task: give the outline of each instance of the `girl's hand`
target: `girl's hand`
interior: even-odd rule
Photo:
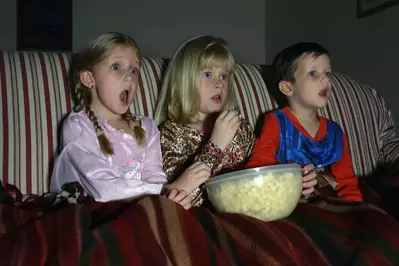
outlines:
[[[178,191],[178,190],[174,188],[167,192],[167,198],[179,204],[184,208],[187,210],[187,209],[191,208],[191,198],[187,193],[186,191],[182,190]]]
[[[200,162],[196,162],[189,167],[188,167],[178,179],[172,183],[167,186],[171,188],[176,188],[178,191],[183,190],[187,192],[188,193],[190,193],[204,183],[210,178],[211,174],[211,170],[209,166],[204,163]]]
[[[314,192],[314,188],[317,184],[317,182],[316,178],[317,174],[314,170],[314,165],[312,164],[310,164],[303,167],[303,189],[302,194],[305,196],[309,195]]]
[[[212,135],[211,136],[210,141],[213,143],[223,151],[224,151],[233,139],[241,123],[240,116],[239,118],[238,112],[234,111],[223,111],[218,117],[215,122]]]

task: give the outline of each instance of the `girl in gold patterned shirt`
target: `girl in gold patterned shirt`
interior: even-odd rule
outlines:
[[[252,127],[245,119],[241,118],[237,111],[234,92],[232,91],[235,63],[231,52],[227,49],[223,40],[209,36],[201,36],[189,40],[179,47],[172,58],[166,72],[155,116],[156,121],[160,127],[164,169],[170,183],[186,171],[204,164],[208,166],[211,172],[211,176],[243,167],[245,159],[249,156],[253,146],[255,138]],[[192,206],[198,206],[202,204],[204,198],[200,186],[195,187],[187,185],[186,190],[192,198]],[[185,189],[183,186],[178,189]],[[193,179],[191,183],[196,183]]]

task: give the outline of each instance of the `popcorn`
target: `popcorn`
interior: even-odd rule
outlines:
[[[298,202],[302,191],[302,178],[291,173],[268,173],[268,174],[256,176],[255,178],[249,179],[244,178],[240,180],[232,182],[221,182],[217,185],[208,188],[208,194],[212,203],[217,210],[225,212],[245,214],[266,221],[271,221],[284,218],[291,214]]]

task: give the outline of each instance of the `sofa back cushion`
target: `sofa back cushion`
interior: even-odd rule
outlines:
[[[382,135],[387,129],[389,123],[393,122],[391,114],[386,104],[376,91],[369,86],[365,85],[354,79],[336,72],[332,77],[333,93],[326,108],[319,110],[319,114],[335,121],[339,124],[347,135],[355,173],[360,177],[365,177],[369,176],[376,170],[378,164],[383,161],[381,148],[385,139]]]
[[[1,157],[0,172],[3,182],[18,186],[22,193],[40,193],[46,191],[48,186],[48,174],[52,166],[52,159],[57,146],[59,121],[65,114],[71,111],[71,97],[69,92],[66,88],[68,81],[68,71],[70,63],[70,58],[68,54],[44,53],[0,52],[0,60],[1,108],[0,115],[3,121],[0,133],[0,147]]]
[[[1,155],[0,173],[2,182],[13,184],[19,187],[22,193],[34,193],[39,194],[48,191],[49,178],[57,150],[59,136],[60,122],[72,109],[73,105],[68,83],[71,55],[62,53],[32,52],[0,52],[0,74],[1,100],[0,116],[3,121],[0,130],[0,149]],[[324,116],[331,118],[338,122],[344,129],[348,133],[355,171],[360,176],[368,175],[375,169],[380,157],[381,135],[392,119],[387,118],[387,113],[391,115],[384,102],[375,91],[345,76],[337,74],[333,79],[334,94],[328,107],[320,112]],[[236,69],[234,90],[241,113],[254,127],[260,114],[278,107],[266,88],[260,66],[238,64]],[[142,67],[137,94],[132,104],[132,112],[153,117],[155,112],[156,102],[166,62],[161,59],[143,58]]]

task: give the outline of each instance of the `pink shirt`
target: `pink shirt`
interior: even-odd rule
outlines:
[[[54,168],[50,186],[50,191],[59,191],[64,183],[79,181],[83,188],[98,201],[105,202],[113,200],[133,198],[151,194],[159,194],[163,184],[167,183],[167,178],[163,170],[159,131],[155,123],[148,117],[136,117],[142,121],[142,126],[146,133],[147,148],[141,148],[136,142],[135,138],[121,130],[117,130],[109,125],[105,120],[98,118],[99,123],[113,147],[115,155],[107,156],[102,153],[92,123],[84,111],[76,113],[72,112],[63,123],[61,144],[62,150],[58,157]]]

